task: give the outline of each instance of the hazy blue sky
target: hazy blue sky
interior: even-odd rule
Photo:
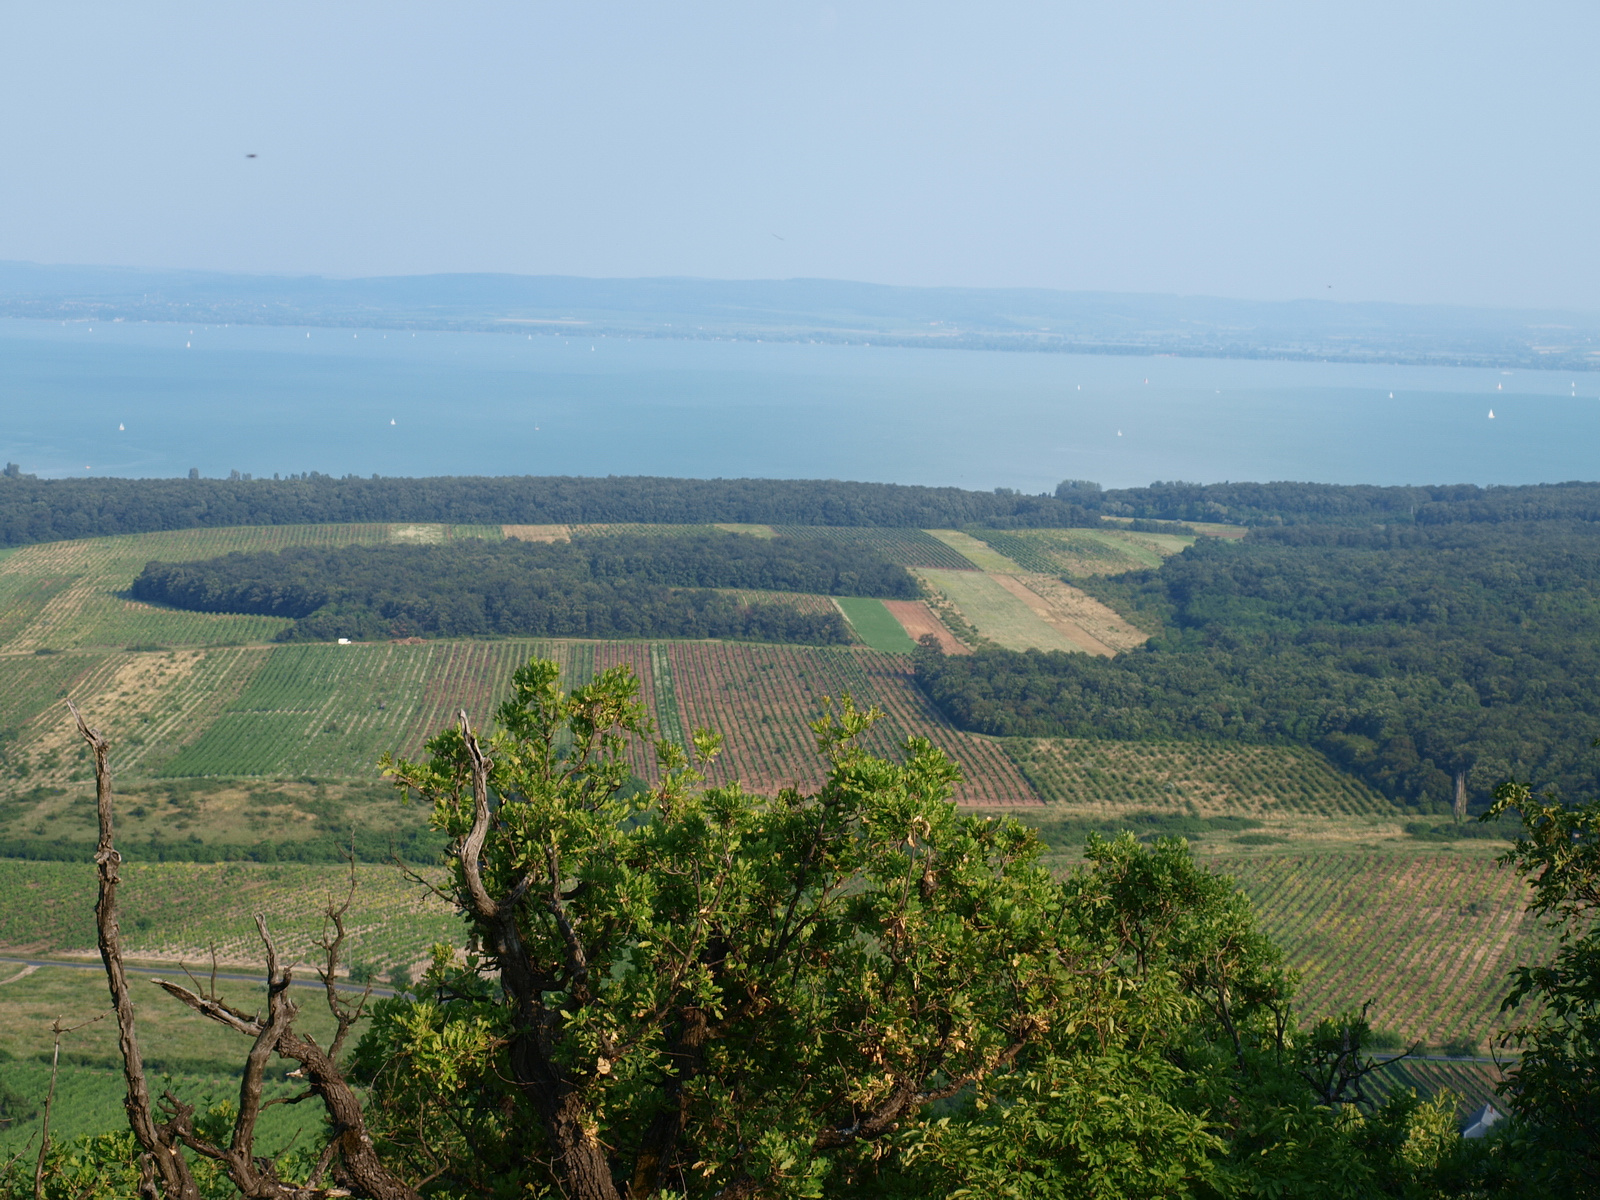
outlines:
[[[533,3],[14,3],[0,3],[0,258],[352,275],[456,271],[732,277],[814,276],[891,282],[1600,308],[1599,6],[1592,3],[1047,3],[1043,4]]]

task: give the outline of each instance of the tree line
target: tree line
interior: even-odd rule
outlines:
[[[194,611],[243,613],[294,618],[280,640],[430,636],[716,637],[816,644],[848,642],[848,630],[838,612],[807,613],[782,602],[745,602],[711,588],[903,598],[916,596],[916,584],[907,571],[864,548],[817,541],[710,532],[673,537],[634,535],[580,537],[564,544],[464,539],[444,544],[289,548],[280,552],[236,553],[196,562],[149,562],[129,590],[133,598]]]
[[[1547,520],[1600,521],[1600,483],[1574,482],[1531,485],[1482,487],[1469,484],[1418,486],[1343,485],[1292,482],[1199,484],[1176,481],[1153,483],[1146,487],[1103,490],[1090,481],[1067,480],[1057,487],[1056,497],[1099,514],[1150,519],[1231,523],[1258,526],[1289,524],[1439,524]]]
[[[1153,571],[1076,584],[1159,632],[1145,646],[1108,660],[1067,653],[988,649],[960,658],[924,646],[917,654],[917,679],[941,710],[963,728],[1001,736],[1074,736],[1130,739],[1193,738],[1311,744],[1388,797],[1424,812],[1449,811],[1461,789],[1480,806],[1498,781],[1512,776],[1578,796],[1600,785],[1600,756],[1587,746],[1600,715],[1594,684],[1600,664],[1600,528],[1584,521],[1346,527],[1306,526],[1259,530],[1239,542],[1205,538]]]
[[[36,479],[10,464],[0,479],[0,547],[94,536],[206,527],[415,521],[472,524],[723,523],[940,528],[989,523],[1041,526],[1096,524],[1098,517],[1052,496],[873,483],[812,480],[537,477],[336,478],[314,472],[283,479]]]
[[[1600,484],[1582,483],[1483,488],[1472,485],[1393,487],[1299,483],[1153,483],[1149,487],[1105,490],[1084,481],[1065,481],[1053,495],[829,480],[683,479],[660,477],[512,477],[338,478],[313,472],[281,478],[177,479],[39,479],[8,463],[0,478],[0,547],[95,536],[207,527],[408,521],[474,524],[737,523],[915,528],[1095,526],[1105,516],[1249,524],[1490,522],[1539,519],[1600,520]]]

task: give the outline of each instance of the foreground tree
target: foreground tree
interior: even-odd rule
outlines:
[[[382,1002],[357,1054],[383,1148],[447,1193],[583,1197],[980,1195],[1134,1197],[1238,1194],[1397,1195],[1433,1169],[1453,1133],[1447,1108],[1404,1102],[1363,1113],[1344,1092],[1372,1066],[1360,1051],[1365,1022],[1347,1021],[1331,1066],[1328,1034],[1301,1037],[1290,1013],[1292,982],[1231,883],[1198,869],[1183,843],[1090,842],[1088,868],[1062,881],[1040,866],[1038,839],[1014,820],[961,815],[948,800],[957,772],[945,755],[913,738],[898,764],[866,755],[854,742],[876,717],[844,701],[813,726],[830,771],[820,790],[754,797],[737,786],[701,787],[718,739],[698,730],[690,749],[656,740],[659,783],[642,792],[631,781],[629,742],[652,733],[629,669],[617,668],[566,694],[553,663],[534,661],[517,672],[492,737],[482,740],[465,717],[430,741],[425,762],[387,761],[396,782],[425,796],[453,843],[448,894],[467,923],[466,953],[440,946],[415,998]],[[1398,1152],[1436,1134],[1429,1154]]]
[[[430,742],[427,763],[390,763],[395,779],[435,803],[436,822],[456,839],[450,894],[468,920],[471,972],[497,971],[503,998],[492,999],[440,963],[433,983],[467,1007],[421,1005],[390,1020],[381,1075],[396,1081],[445,1070],[474,1090],[503,1077],[507,1165],[586,1200],[674,1191],[814,1194],[825,1176],[872,1162],[876,1146],[925,1109],[1006,1068],[1066,1010],[1094,1013],[1093,984],[1074,977],[1074,944],[1030,834],[1013,822],[959,816],[948,802],[957,771],[925,741],[912,741],[901,765],[865,755],[852,742],[875,718],[846,702],[814,727],[832,771],[819,793],[753,797],[736,785],[701,790],[699,768],[717,754],[717,737],[697,730],[691,750],[657,740],[660,784],[642,796],[629,796],[628,740],[651,732],[630,670],[619,667],[566,695],[554,663],[535,661],[517,672],[495,736],[483,745],[465,719]],[[427,1158],[433,1134],[416,1138],[414,1152]],[[404,1104],[404,1083],[383,1093]]]
[[[1514,1181],[1551,1189],[1550,1193],[1582,1198],[1600,1196],[1600,930],[1595,919],[1600,910],[1600,799],[1566,806],[1553,795],[1536,796],[1527,785],[1509,781],[1496,790],[1494,806],[1481,819],[1488,822],[1513,809],[1521,816],[1522,834],[1500,860],[1526,876],[1532,889],[1528,907],[1560,935],[1551,964],[1518,968],[1501,1011],[1521,1014],[1505,1036],[1523,1051],[1504,1095],[1516,1122],[1505,1138],[1502,1168]]]

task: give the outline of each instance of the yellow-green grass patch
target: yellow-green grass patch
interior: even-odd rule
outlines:
[[[927,585],[955,606],[963,619],[983,637],[1004,648],[1017,650],[1036,649],[1082,652],[1083,647],[1055,628],[1025,603],[985,573],[921,569],[917,573]]]
[[[925,567],[959,570],[972,569],[972,563],[958,551],[921,529],[909,528],[808,526],[773,526],[778,536],[798,540],[824,541],[835,545],[870,551],[891,562],[910,568]]]
[[[1104,516],[1101,521],[1118,525],[1129,525],[1136,520],[1143,520],[1159,526],[1170,527],[1176,536],[1187,537],[1183,530],[1191,530],[1201,535],[1234,539],[1243,538],[1249,531],[1249,527],[1224,523]]]
[[[997,573],[1018,573],[1024,569],[1015,562],[986,543],[964,531],[931,529],[924,531],[955,550],[978,570]]]
[[[1160,534],[1141,534],[1112,530],[1078,529],[1023,529],[1002,531],[983,531],[983,536],[1034,571],[1060,575],[1111,575],[1157,567],[1166,558],[1192,544],[1194,538]]]
[[[834,601],[861,642],[873,649],[891,653],[910,654],[916,647],[903,626],[879,599],[852,597],[835,597]]]

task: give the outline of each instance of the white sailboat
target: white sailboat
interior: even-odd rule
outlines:
[[[125,426],[123,423],[119,423],[119,431],[125,431]]]
[[[1491,408],[1488,413],[1488,419],[1495,419],[1494,411]]]

